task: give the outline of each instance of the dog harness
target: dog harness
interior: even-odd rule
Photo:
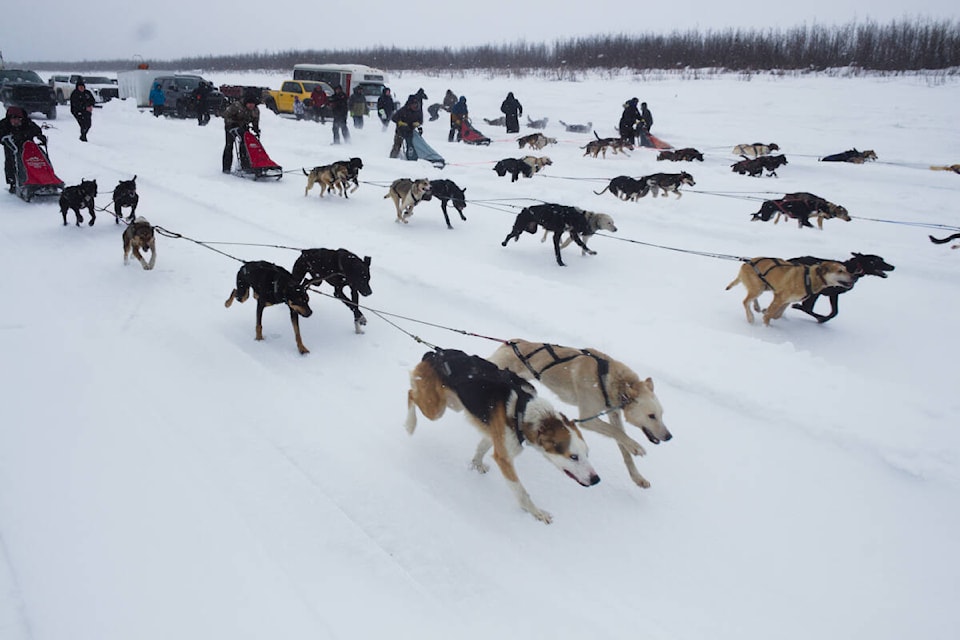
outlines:
[[[558,345],[543,344],[526,355],[522,354],[516,342],[508,342],[518,358],[537,380],[541,379],[542,374],[553,367],[576,359],[583,356],[591,357],[596,361],[599,387],[603,396],[605,406],[609,409],[622,408],[623,404],[615,407],[611,403],[605,382],[605,377],[609,372],[609,361],[585,349],[580,349],[576,354],[565,357],[558,356],[553,347]],[[541,351],[546,351],[553,360],[538,371],[532,366],[530,359]]]
[[[775,291],[775,289],[768,281],[765,277],[768,274],[774,269],[779,267],[796,266],[804,266],[804,288],[807,296],[813,295],[811,278],[810,274],[812,267],[808,265],[799,265],[789,261],[785,261],[773,258],[760,258],[770,260],[774,263],[766,270],[762,272],[757,268],[757,262],[752,260],[747,262],[767,288]]]
[[[472,357],[468,370],[454,370],[446,356],[446,352],[452,352],[468,356],[462,352],[435,347],[430,359],[438,370],[445,385],[455,374],[470,379],[479,378],[483,379],[488,372],[476,366],[476,360],[482,360],[492,368],[497,370],[501,375],[507,374],[517,380],[516,375],[476,356]],[[526,407],[529,402],[535,396],[514,384],[509,384],[516,397],[514,412],[515,423],[514,428],[518,442],[521,446],[525,440],[522,430],[522,425]],[[495,382],[505,382],[502,379]],[[428,359],[425,354],[424,359]]]

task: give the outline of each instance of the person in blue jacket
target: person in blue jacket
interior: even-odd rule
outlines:
[[[149,103],[153,108],[153,115],[158,118],[163,112],[166,99],[165,94],[162,89],[160,83],[155,83],[149,94]]]

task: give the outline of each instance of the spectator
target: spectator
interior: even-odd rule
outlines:
[[[257,105],[259,98],[252,92],[247,92],[241,101],[231,103],[224,111],[223,115],[225,130],[225,145],[222,158],[222,167],[223,173],[231,173],[234,146],[237,138],[242,136],[245,131],[252,129],[253,133],[259,138],[260,134],[259,119],[260,114]]]
[[[457,142],[461,141],[462,126],[467,121],[468,115],[468,109],[465,96],[460,96],[458,100],[451,108],[450,123],[450,130],[448,136],[448,142],[452,142],[455,138]]]
[[[524,112],[521,103],[515,98],[513,93],[509,92],[506,98],[501,105],[501,112],[505,114],[506,118],[506,133],[519,133],[519,117]]]
[[[413,132],[422,126],[422,105],[415,94],[408,97],[406,104],[400,109],[393,114],[392,119],[396,124],[394,142],[390,154],[390,158],[398,158],[402,144],[406,142],[409,149],[412,145],[412,140]]]
[[[6,181],[12,194],[16,189],[16,158],[15,154],[20,152],[25,142],[36,138],[46,146],[47,140],[39,125],[29,119],[23,108],[11,106],[7,108],[5,117],[0,122],[0,138],[3,142],[5,159],[4,167]]]
[[[453,107],[458,101],[457,95],[453,93],[449,88],[444,97],[442,104],[442,108],[447,111],[451,111]]]
[[[314,117],[314,121],[319,121],[323,124],[325,124],[325,116],[323,112],[323,107],[327,105],[328,98],[325,92],[322,88],[322,85],[318,83],[311,93],[311,99]]]
[[[639,100],[635,97],[624,103],[624,110],[620,119],[618,128],[621,139],[633,144],[635,141],[637,125],[641,120],[641,115],[637,106]]]
[[[350,113],[353,117],[353,122],[356,129],[363,129],[364,118],[369,112],[366,102],[366,98],[362,91],[361,87],[357,86],[353,90],[352,94],[349,98],[348,103]]]
[[[294,96],[293,112],[295,116],[298,121],[302,120],[304,116],[304,107],[303,103],[298,96]]]
[[[166,99],[165,94],[161,87],[160,83],[155,83],[149,94],[149,103],[153,108],[153,116],[158,117],[163,114]]]
[[[201,81],[193,92],[198,122],[198,126],[204,126],[210,121],[209,106],[209,97],[213,87],[205,81]]]
[[[386,131],[389,123],[396,109],[396,105],[390,89],[385,87],[382,92],[378,100],[378,115],[382,124],[382,130]]]
[[[640,111],[642,123],[641,124],[645,132],[648,133],[652,130],[653,117],[647,106],[647,103],[643,102],[640,105]]]
[[[86,90],[84,80],[80,79],[70,97],[70,107],[71,113],[78,122],[80,129],[80,140],[86,142],[87,140],[87,133],[90,129],[92,125],[92,113],[95,103],[94,97],[90,91]]]
[[[348,99],[342,87],[339,84],[334,87],[334,93],[328,100],[332,113],[333,144],[340,144],[341,132],[345,143],[349,143],[349,131],[347,127]]]

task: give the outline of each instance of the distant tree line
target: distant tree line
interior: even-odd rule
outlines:
[[[805,25],[788,29],[729,29],[717,31],[676,31],[668,35],[600,35],[559,40],[551,44],[520,43],[453,48],[402,49],[395,47],[348,49],[294,50],[274,53],[244,53],[235,55],[192,57],[167,60],[142,60],[153,68],[198,69],[209,71],[267,70],[284,71],[301,62],[354,62],[384,69],[435,72],[467,70],[488,70],[492,71],[622,69],[639,71],[669,69],[713,69],[722,71],[815,70],[842,67],[854,67],[869,71],[891,72],[947,69],[960,67],[960,22],[951,20],[907,19],[883,24],[870,21],[854,22],[839,26]],[[141,60],[106,60],[21,63],[38,70],[63,70],[114,71],[132,68]]]

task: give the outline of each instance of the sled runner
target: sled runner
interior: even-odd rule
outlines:
[[[461,124],[461,138],[463,142],[469,144],[485,146],[491,144],[491,139],[485,136],[472,126],[472,124],[468,118],[464,118]]]
[[[282,178],[283,172],[282,167],[273,162],[256,136],[251,131],[245,130],[241,136],[235,136],[238,168],[233,171],[234,175],[255,180],[262,178],[273,178],[278,180]]]
[[[414,160],[422,159],[431,163],[436,167],[442,169],[445,165],[445,159],[431,147],[422,137],[417,131],[413,131],[411,137],[405,140],[405,156],[407,160]]]
[[[21,149],[17,150],[11,135],[3,138],[3,144],[13,151],[15,158],[15,192],[17,196],[28,202],[35,196],[59,196],[63,189],[65,183],[57,177],[44,150],[35,142],[31,140],[24,142]]]

